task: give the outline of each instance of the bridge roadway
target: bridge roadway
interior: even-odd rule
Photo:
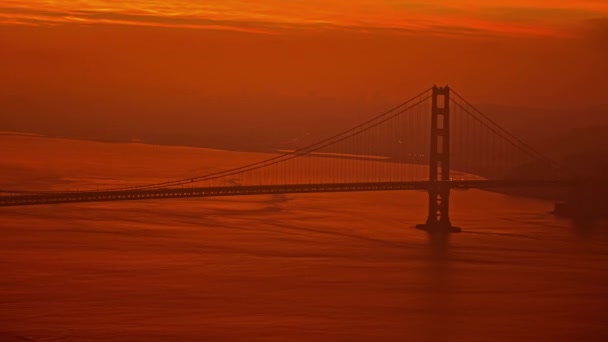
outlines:
[[[150,200],[207,197],[255,195],[302,193],[349,192],[411,190],[429,190],[431,186],[439,185],[428,181],[410,181],[408,182],[380,182],[358,183],[310,184],[291,184],[246,186],[204,187],[178,188],[164,188],[140,190],[99,191],[61,192],[43,192],[0,196],[0,207],[73,203],[119,201]],[[562,187],[575,185],[576,181],[550,180],[538,180],[534,181],[516,180],[451,180],[446,182],[454,189],[497,189],[523,187]]]

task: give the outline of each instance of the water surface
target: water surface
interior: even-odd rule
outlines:
[[[608,338],[605,311],[608,306],[608,237],[605,222],[581,229],[549,214],[552,202],[474,190],[453,192],[451,220],[465,231],[447,239],[433,238],[412,227],[425,220],[427,198],[424,192],[389,192],[289,195],[283,198],[267,196],[38,206],[0,209],[0,340],[135,341],[402,341],[573,340],[600,341]],[[262,155],[200,149],[129,144],[109,144],[45,138],[1,136],[0,184],[32,188],[125,182],[164,180],[259,159]]]

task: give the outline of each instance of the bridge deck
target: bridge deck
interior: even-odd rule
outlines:
[[[382,182],[360,183],[309,184],[262,185],[258,186],[197,187],[187,188],[167,188],[140,190],[110,191],[91,191],[54,193],[36,193],[0,196],[0,207],[72,203],[118,201],[186,198],[275,194],[306,193],[345,192],[412,190],[428,190],[434,183],[427,181],[416,181],[412,182]],[[448,182],[453,189],[494,189],[524,187],[561,187],[575,185],[576,181],[550,180],[537,180],[533,181],[513,180],[453,180]]]

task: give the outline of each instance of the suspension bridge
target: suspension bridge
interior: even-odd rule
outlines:
[[[496,189],[526,187],[576,187],[582,183],[564,173],[558,164],[506,130],[449,87],[435,86],[389,110],[344,131],[310,145],[276,155],[260,161],[232,169],[186,178],[157,183],[90,190],[17,191],[4,189],[0,196],[0,207],[88,202],[173,199],[180,198],[298,193],[418,190],[429,192],[427,222],[418,226],[422,229],[448,232],[461,230],[452,225],[449,216],[450,190],[455,189]]]

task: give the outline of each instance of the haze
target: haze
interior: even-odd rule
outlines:
[[[608,226],[607,222],[608,122],[608,0],[259,0],[113,0],[2,0],[0,8],[0,340],[165,341],[606,341],[608,336],[605,313],[608,302]],[[322,144],[292,152],[317,141]]]
[[[265,133],[278,126],[284,134],[252,137],[264,147],[311,132],[321,117],[329,131],[394,104],[435,83],[452,85],[476,103],[533,108],[564,109],[604,113],[608,101],[605,95],[608,51],[608,5],[603,1],[304,1],[296,2],[250,1],[127,1],[123,2],[89,1],[11,1],[4,1],[0,11],[0,48],[3,57],[0,66],[0,130],[5,130],[100,139],[140,139],[152,142],[198,145],[212,144],[221,147],[248,133],[240,131],[227,138],[216,134],[237,122],[255,126]],[[599,123],[578,115],[584,124]],[[532,111],[524,109],[518,112],[528,117]],[[200,135],[215,136],[199,142]],[[161,136],[160,127],[170,128]]]

